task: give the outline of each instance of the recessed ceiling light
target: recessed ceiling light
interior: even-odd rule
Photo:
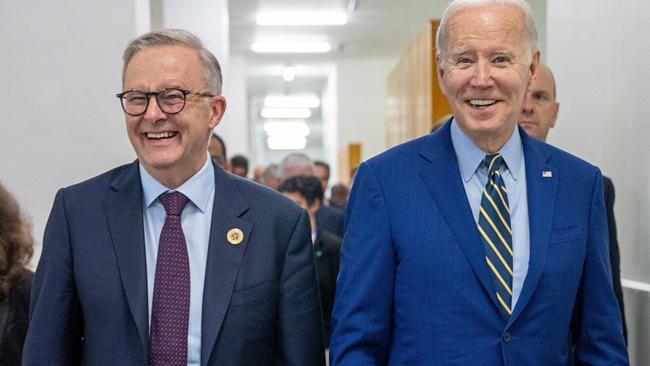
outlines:
[[[320,99],[315,95],[270,95],[264,98],[264,106],[274,108],[316,108],[320,106]]]
[[[275,136],[267,138],[267,146],[272,150],[302,150],[305,148],[307,140],[305,137],[299,136]]]
[[[284,81],[289,82],[294,80],[295,78],[295,68],[291,66],[287,66],[283,68],[282,75]]]
[[[256,17],[257,25],[264,26],[339,26],[348,23],[348,16],[346,12],[342,10],[315,10],[313,11],[277,11],[259,12]]]
[[[303,119],[311,117],[311,111],[306,108],[263,108],[261,112],[261,117],[269,119],[276,118],[280,119],[283,118],[290,119],[288,118],[297,119]]]
[[[268,42],[264,41],[253,42],[251,46],[251,51],[258,53],[326,53],[331,51],[332,47],[330,43],[326,41],[287,41],[283,42],[277,41],[272,41]]]
[[[277,121],[269,121],[265,122],[263,127],[268,136],[272,137],[275,136],[296,136],[305,137],[310,134],[310,129],[304,121],[295,122]]]

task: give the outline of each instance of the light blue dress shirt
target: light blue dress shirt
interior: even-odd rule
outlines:
[[[513,261],[513,289],[511,309],[515,307],[526,277],[529,265],[530,251],[530,237],[527,192],[526,173],[523,148],[518,128],[515,128],[513,134],[499,151],[505,162],[505,166],[501,165],[500,172],[506,186],[508,199],[511,212],[510,217],[512,229]],[[479,148],[458,126],[454,119],[451,125],[451,137],[468,201],[475,221],[478,225],[482,192],[488,180],[487,168],[481,165],[486,153]]]
[[[189,261],[191,286],[190,291],[190,306],[188,332],[188,365],[199,365],[201,350],[201,325],[203,292],[215,187],[214,174],[214,168],[206,154],[206,163],[197,173],[175,190],[171,190],[160,183],[154,178],[140,164],[140,171],[144,200],[143,216],[147,273],[149,322],[151,317],[156,261],[160,235],[166,216],[164,208],[158,197],[168,191],[177,191],[183,193],[189,200],[181,216],[181,223],[185,237],[187,246]]]

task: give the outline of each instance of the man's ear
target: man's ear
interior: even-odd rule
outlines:
[[[212,97],[211,108],[212,115],[210,121],[209,128],[213,129],[219,124],[225,113],[226,109],[226,105],[227,105],[225,97],[220,95]]]
[[[559,102],[554,102],[554,111],[553,113],[551,127],[554,128],[556,124],[557,120],[559,114],[560,104]]]
[[[530,78],[528,83],[527,88],[530,86],[537,76],[538,68],[539,70],[540,58],[540,52],[538,49],[534,54],[532,58],[531,63],[529,67],[530,74]]]
[[[437,75],[437,79],[439,87],[443,94],[446,95],[445,87],[443,82],[445,75],[445,71],[442,64],[443,61],[441,60],[440,56],[436,56],[436,60],[437,68],[436,66]]]

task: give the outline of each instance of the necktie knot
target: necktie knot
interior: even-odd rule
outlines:
[[[496,154],[487,154],[483,160],[483,164],[487,167],[488,171],[488,176],[492,175],[494,172],[499,171],[500,167],[505,164],[503,159],[501,155],[498,153],[494,153]]]
[[[180,216],[189,200],[186,196],[179,192],[175,191],[176,192],[167,192],[160,195],[159,198],[165,209],[167,216]]]

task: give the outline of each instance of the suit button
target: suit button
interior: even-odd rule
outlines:
[[[503,342],[508,343],[510,342],[512,338],[510,333],[509,332],[505,332],[502,336],[502,338]]]

